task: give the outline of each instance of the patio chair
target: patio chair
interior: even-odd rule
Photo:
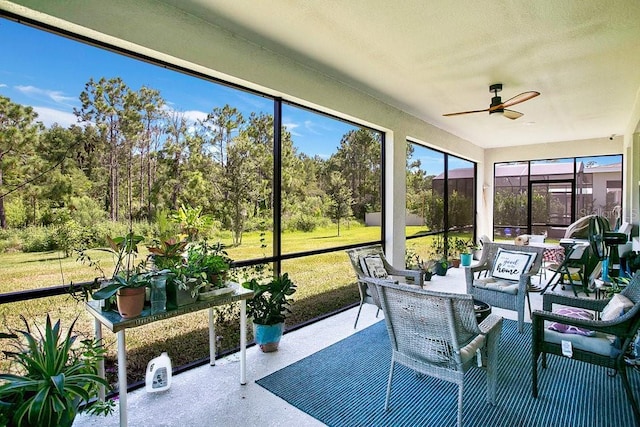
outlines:
[[[357,277],[358,288],[360,296],[360,303],[354,325],[355,330],[364,303],[375,304],[378,308],[376,317],[379,315],[380,306],[375,285],[377,282],[397,282],[400,278],[419,286],[423,286],[423,279],[422,272],[414,270],[406,270],[396,269],[388,263],[384,255],[381,245],[369,245],[371,246],[362,247],[346,250]]]
[[[569,357],[572,359],[615,370],[620,375],[627,398],[633,410],[636,421],[640,426],[640,412],[629,382],[624,357],[640,326],[640,273],[636,273],[629,284],[620,293],[609,299],[592,299],[549,293],[543,295],[543,310],[534,311],[532,319],[532,396],[538,398],[538,362],[541,358],[542,369],[547,367],[547,354]],[[580,310],[591,310],[597,313],[596,320],[591,320],[589,313]],[[552,312],[553,304],[557,304],[562,306],[557,313]],[[563,349],[563,342],[570,342],[571,348],[567,348]],[[615,342],[611,343],[609,336],[616,336]],[[626,302],[620,296],[626,297]]]
[[[494,314],[490,315],[478,325],[474,309],[474,303],[471,295],[434,292],[401,284],[381,283],[377,287],[392,347],[392,357],[385,401],[385,410],[389,410],[389,403],[395,364],[403,365],[419,373],[457,384],[458,388],[458,408],[457,425],[462,426],[464,376],[466,371],[475,366],[486,370],[486,395],[488,403],[495,404],[499,342],[502,325],[502,318]]]
[[[480,300],[497,307],[517,312],[519,333],[523,333],[525,300],[529,306],[529,310],[531,314],[531,305],[529,295],[529,287],[531,283],[531,278],[537,274],[543,258],[544,248],[532,246],[517,246],[512,244],[489,242],[483,246],[482,256],[477,266],[465,267],[465,274],[467,293]],[[503,271],[496,259],[511,255],[516,259],[520,270],[516,271],[510,268],[508,272]],[[478,277],[485,272],[485,277]]]

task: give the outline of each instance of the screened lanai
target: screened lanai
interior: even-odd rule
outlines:
[[[481,2],[464,6],[415,2],[308,3],[233,1],[46,2],[2,0],[0,6],[7,41],[38,34],[92,49],[73,57],[76,47],[62,48],[56,56],[70,60],[56,69],[47,63],[45,42],[20,45],[16,61],[27,65],[21,79],[8,74],[0,82],[0,95],[20,104],[32,106],[50,133],[54,121],[46,122],[49,112],[67,113],[63,128],[80,122],[72,109],[83,110],[78,96],[89,78],[116,77],[123,58],[136,64],[128,84],[136,91],[148,84],[167,98],[161,110],[185,121],[184,144],[198,119],[200,136],[220,135],[230,146],[242,140],[234,149],[257,161],[243,164],[225,176],[226,194],[206,179],[220,157],[196,170],[166,169],[156,186],[119,175],[120,189],[107,195],[107,173],[88,174],[85,163],[82,184],[95,185],[94,201],[110,217],[118,207],[125,218],[129,180],[133,181],[137,216],[143,218],[159,207],[180,207],[176,200],[188,200],[218,214],[230,255],[240,267],[268,263],[276,273],[289,271],[299,285],[296,327],[345,310],[348,314],[358,302],[355,278],[344,249],[380,243],[392,264],[404,266],[408,249],[427,254],[434,236],[512,238],[511,230],[560,238],[569,223],[593,212],[633,224],[631,237],[638,239],[640,115],[637,43],[640,8],[630,0],[606,8],[597,1],[542,5],[521,1],[500,4]],[[64,300],[69,282],[83,282],[76,261],[70,258],[62,281],[57,271],[46,279],[28,282],[13,280],[2,289],[0,300],[7,312],[40,314],[32,305],[51,296],[44,311],[72,305]],[[42,204],[68,209],[70,199],[35,190],[28,195],[14,192],[7,197],[9,207],[23,206],[24,227],[47,219]],[[515,121],[488,111],[451,117],[442,114],[488,108],[493,95],[488,89],[492,83],[503,83],[502,101],[531,90],[541,95],[512,107],[525,115]],[[45,72],[58,76],[79,74],[74,91],[55,84],[43,88],[28,76]],[[226,135],[215,119],[227,104],[242,112],[243,123]],[[130,149],[131,158],[153,161],[161,156],[164,146]],[[520,194],[518,216],[504,213],[506,187]],[[343,211],[331,172],[350,192],[350,211]],[[232,180],[250,169],[255,184],[243,194]],[[318,281],[328,285],[322,292],[325,307],[318,309],[318,297],[307,290]],[[180,362],[186,369],[207,359],[206,343],[194,358]],[[246,197],[246,204],[233,207],[222,194]],[[223,350],[234,355],[238,337],[228,337]],[[303,234],[313,227],[332,230],[330,236]],[[142,351],[141,361],[160,349],[157,343]],[[200,104],[179,104],[184,93],[199,100]],[[81,124],[88,127],[97,120],[87,114]],[[81,304],[64,314],[85,313]],[[535,200],[544,200],[546,209],[536,210]],[[158,68],[168,73],[151,82]],[[181,339],[178,333],[168,340],[172,346]],[[193,86],[180,86],[177,81],[189,80]],[[159,330],[152,341],[166,339]],[[86,330],[91,331],[91,318],[85,318]]]

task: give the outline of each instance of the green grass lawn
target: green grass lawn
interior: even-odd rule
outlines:
[[[287,326],[299,324],[358,301],[359,297],[352,268],[343,250],[330,253],[283,261],[282,271],[287,272],[298,287]],[[164,351],[168,352],[174,366],[179,366],[208,356],[208,317],[206,311],[169,319],[127,331],[129,382],[143,380],[147,362]],[[0,293],[4,293],[93,280],[98,274],[93,268],[76,261],[75,256],[65,258],[58,252],[28,253],[0,253]],[[84,303],[76,300],[69,295],[60,296],[0,305],[0,316],[2,330],[22,328],[21,316],[43,323],[46,313],[50,313],[53,319],[63,319],[63,325],[68,326],[74,318],[79,317],[76,329],[82,336],[93,337],[93,319],[84,308]],[[309,232],[284,232],[282,240],[283,253],[294,253],[380,239],[380,228],[352,223],[341,227],[341,236],[337,235],[336,226]],[[217,310],[217,332],[221,339],[220,350],[231,350],[239,344],[239,307]],[[252,259],[271,255],[272,247],[261,248],[261,233],[253,232],[244,234],[241,247],[228,247],[227,253],[233,260]],[[105,330],[104,337],[109,350],[108,370],[115,372],[116,345],[115,335]],[[93,260],[99,260],[107,275],[111,273],[113,262],[110,254],[92,249],[89,253]],[[426,254],[431,237],[411,241],[408,245]],[[8,368],[6,360],[0,360],[0,370],[5,372]],[[408,233],[419,232],[419,227],[409,227]],[[230,237],[222,235],[220,241],[230,243]],[[140,255],[141,260],[148,254],[145,248]],[[0,342],[0,350],[5,350],[4,343]],[[115,373],[110,378],[115,381]]]

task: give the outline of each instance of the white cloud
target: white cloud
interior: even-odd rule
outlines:
[[[299,126],[301,125],[294,123],[283,123],[283,125],[286,129],[288,131],[294,136],[302,136],[302,134],[301,134],[294,129],[301,127]]]
[[[77,102],[77,98],[68,96],[65,96],[63,92],[37,88],[33,86],[16,86],[15,88],[20,92],[25,95],[34,98],[42,98],[51,100],[57,103],[67,105],[71,105]]]
[[[183,116],[189,123],[194,123],[198,120],[203,120],[207,118],[207,113],[197,110],[193,110],[183,111],[172,108],[173,103],[167,103],[163,108],[164,111],[173,117],[174,114],[178,116]]]
[[[46,107],[36,106],[31,107],[38,113],[37,121],[41,121],[46,127],[51,127],[55,122],[61,126],[66,128],[73,124],[78,124],[77,117],[72,113],[66,111],[58,110]]]
[[[207,115],[207,113],[200,111],[194,110],[184,111],[183,113],[186,119],[190,121],[194,122],[197,120],[202,120],[206,119]]]
[[[6,84],[0,83],[0,88],[8,87]]]

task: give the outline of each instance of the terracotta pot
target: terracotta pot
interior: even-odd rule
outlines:
[[[137,317],[141,314],[144,306],[145,298],[145,287],[141,287],[139,288],[123,288],[118,291],[116,296],[117,300],[118,310],[121,316],[126,319]]]

